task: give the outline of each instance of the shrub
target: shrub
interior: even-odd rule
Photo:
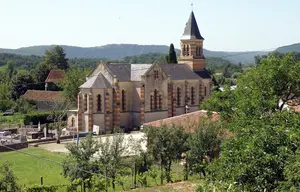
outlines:
[[[34,123],[32,124],[38,124],[40,122],[42,124],[46,123],[50,123],[54,121],[53,120],[51,117],[52,112],[51,114],[51,112],[37,112],[39,113],[34,113],[26,114],[24,117],[24,123],[25,125],[29,125],[31,121],[32,122]],[[62,118],[65,120],[66,118],[67,117]]]

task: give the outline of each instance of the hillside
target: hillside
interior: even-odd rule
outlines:
[[[97,58],[116,59],[120,59],[124,58],[128,56],[133,56],[150,53],[167,53],[169,49],[169,46],[163,45],[148,45],[126,44],[109,44],[104,46],[94,47],[85,47],[87,48],[72,46],[62,45],[67,54],[67,58]],[[242,62],[243,63],[250,64],[254,63],[254,56],[259,55],[267,54],[267,52],[256,52],[258,51],[250,52],[232,52],[212,51],[204,49],[204,55],[207,57],[220,57],[225,58],[230,61],[234,63]],[[43,45],[41,46],[37,46],[25,47],[17,49],[0,49],[0,53],[9,53],[23,55],[33,55],[42,56],[46,50],[51,48],[55,45]],[[180,51],[176,49],[178,55]]]
[[[275,50],[276,51],[284,53],[291,52],[300,52],[300,43],[296,43],[296,44],[289,45],[280,47]]]

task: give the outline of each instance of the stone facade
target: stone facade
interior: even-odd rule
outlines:
[[[203,54],[203,38],[200,34],[198,27],[192,26],[197,24],[193,12],[192,12],[185,29],[184,35],[181,41],[181,52],[178,64],[123,64],[101,63],[88,75],[87,80],[80,88],[80,92],[78,96],[78,108],[77,113],[73,113],[69,120],[73,120],[71,124],[77,126],[78,131],[83,132],[92,132],[94,127],[100,127],[100,133],[110,133],[115,128],[131,129],[137,128],[145,123],[154,121],[196,111],[204,98],[210,95],[212,83],[211,77],[205,67],[205,58]],[[78,118],[73,118],[75,114]]]

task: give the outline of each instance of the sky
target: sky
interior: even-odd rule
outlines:
[[[124,43],[137,44],[168,45],[172,42],[178,49],[183,31],[191,11],[191,0],[0,0],[0,48],[17,48],[38,45],[47,45],[54,44],[87,47]],[[193,0],[193,9],[201,34],[205,38],[204,48],[216,51],[255,51],[269,50],[281,46],[300,42],[300,27],[299,23],[300,13],[300,0]]]

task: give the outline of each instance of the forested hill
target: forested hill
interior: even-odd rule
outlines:
[[[294,44],[280,47],[275,50],[276,51],[284,53],[291,52],[300,52],[300,43],[296,43],[298,44]]]
[[[62,46],[71,62],[75,64],[85,64],[90,65],[98,61],[103,60],[122,60],[129,63],[148,63],[154,61],[161,61],[165,59],[164,54],[168,53],[169,47],[164,45],[148,45],[126,44],[110,44],[105,46],[95,47],[91,47],[87,48],[71,46]],[[24,66],[37,64],[41,61],[41,57],[36,56],[43,56],[46,49],[51,49],[54,45],[45,46],[35,46],[16,49],[0,49],[0,66],[6,64],[8,60],[14,60],[17,66],[25,65]],[[257,51],[249,52],[232,52],[212,51],[204,49],[204,54],[207,58],[212,57],[217,57],[228,61],[236,64],[240,62],[246,64],[254,64],[254,57],[257,55],[265,55],[269,52],[261,52]],[[275,51],[286,53],[287,52],[300,52],[300,44],[295,44],[291,45],[285,46],[277,48]],[[178,56],[180,51],[176,49],[177,54]],[[12,53],[10,54],[3,54],[5,53]],[[37,55],[35,56],[29,56],[31,55]],[[15,54],[17,55],[10,55]]]
[[[81,47],[61,45],[67,54],[67,58],[103,58],[116,60],[114,59],[120,59],[124,58],[128,56],[132,56],[151,53],[162,53],[166,54],[169,50],[169,46],[163,45],[148,45],[126,44],[109,44],[104,46],[96,47],[89,47],[85,48]],[[242,62],[243,63],[250,64],[254,63],[254,56],[259,55],[268,54],[265,52],[232,52],[212,51],[204,49],[204,55],[207,57],[223,57],[230,61],[234,63]],[[16,49],[0,49],[0,53],[9,53],[23,55],[32,55],[43,56],[46,49],[50,49],[54,47],[54,45],[45,45],[43,46],[35,46],[27,47]],[[178,55],[180,50],[176,49]]]
[[[41,56],[37,56],[31,55],[32,56],[22,55],[10,54],[4,53],[0,53],[0,67],[5,67],[6,64],[10,61],[12,61],[15,67],[26,70],[35,68],[43,59]],[[166,58],[167,54],[157,53],[150,53],[146,54],[143,54],[135,56],[128,56],[122,59],[116,60],[108,60],[112,62],[129,63],[135,64],[138,63],[152,63],[156,62],[161,63],[166,63]],[[70,66],[86,66],[93,67],[99,62],[102,60],[104,61],[107,59],[103,59],[75,58],[70,58],[69,61]],[[233,64],[233,63],[225,59],[214,57],[207,57],[206,59],[207,67],[210,68],[219,69],[223,69],[224,66]]]

